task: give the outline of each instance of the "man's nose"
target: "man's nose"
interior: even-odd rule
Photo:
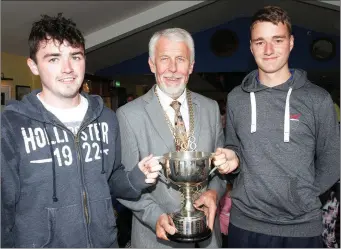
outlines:
[[[177,71],[177,66],[175,61],[170,61],[168,68],[169,71],[174,73],[175,72]]]
[[[270,55],[274,53],[274,51],[273,44],[269,43],[267,43],[265,44],[264,53],[266,55]]]
[[[63,73],[69,73],[73,72],[73,67],[71,62],[70,59],[67,59],[63,61],[62,69]]]

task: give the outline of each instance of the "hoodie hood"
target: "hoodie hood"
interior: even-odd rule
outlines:
[[[277,86],[271,88],[286,91],[288,91],[290,87],[294,90],[298,89],[304,86],[308,81],[305,71],[298,69],[290,69],[291,75],[291,77],[285,82],[284,83]],[[241,86],[244,91],[249,92],[256,92],[261,91],[270,87],[268,87],[260,83],[258,79],[258,70],[255,70],[251,72],[243,79]]]
[[[5,111],[12,111],[18,113],[31,119],[33,119],[39,122],[46,123],[57,123],[63,125],[53,114],[47,111],[37,97],[37,94],[42,90],[34,90],[29,94],[24,96],[21,102],[16,100],[10,102],[6,107]],[[89,103],[89,108],[84,119],[95,119],[100,116],[100,115],[103,110],[103,101],[100,96],[92,95],[91,96],[87,94],[82,92],[81,95],[87,99]]]
[[[285,105],[284,110],[284,142],[290,142],[290,97],[293,90],[296,90],[304,86],[308,81],[306,74],[303,70],[291,69],[291,77],[284,83],[274,87],[272,89],[281,91],[285,91],[287,92]],[[250,93],[251,115],[251,133],[256,132],[257,128],[257,112],[256,97],[255,93],[271,88],[260,83],[258,79],[258,70],[254,70],[245,77],[241,85],[242,90]]]

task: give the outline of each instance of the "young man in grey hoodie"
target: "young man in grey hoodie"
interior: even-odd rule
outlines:
[[[161,167],[155,158],[150,155],[133,165],[129,173],[121,163],[121,144],[118,122],[115,113],[104,105],[101,97],[78,92],[84,79],[85,68],[84,37],[71,20],[63,18],[60,14],[56,17],[43,16],[41,20],[34,23],[29,37],[30,57],[27,62],[32,73],[41,77],[42,90],[36,90],[24,97],[22,101],[18,101],[6,107],[1,118],[1,247],[64,247],[68,248],[77,247],[117,247],[117,229],[110,195],[132,200],[139,197],[142,190],[154,183]]]
[[[238,177],[235,179],[232,194],[232,207],[230,220],[228,245],[232,247],[322,247],[321,234],[322,230],[321,204],[318,197],[327,190],[339,179],[340,169],[340,141],[338,121],[330,95],[323,89],[309,82],[304,71],[288,68],[288,57],[294,45],[294,38],[291,33],[291,24],[287,13],[279,7],[269,6],[257,11],[252,20],[250,48],[259,68],[245,77],[242,84],[229,93],[227,107],[226,148],[221,150],[221,155],[225,155],[226,165],[234,168],[236,164],[240,164]]]

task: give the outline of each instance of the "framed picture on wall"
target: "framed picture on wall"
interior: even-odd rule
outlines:
[[[28,86],[16,85],[16,98],[17,100],[21,100],[25,95],[31,92],[31,90],[30,86]]]
[[[11,86],[7,85],[1,85],[1,105],[6,105],[11,98]]]

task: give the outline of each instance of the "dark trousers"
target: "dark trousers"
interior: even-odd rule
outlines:
[[[310,237],[286,237],[274,236],[253,232],[242,229],[239,228],[230,223],[228,233],[228,244],[229,248],[323,248],[322,236]]]
[[[228,235],[226,235],[222,234],[222,248],[228,248]]]

